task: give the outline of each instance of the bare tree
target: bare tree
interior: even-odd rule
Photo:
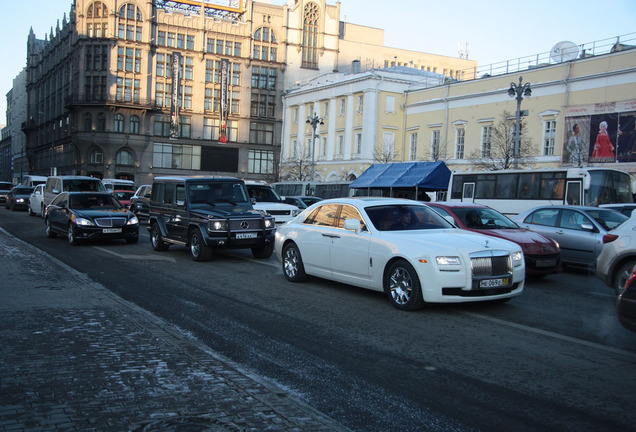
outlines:
[[[283,159],[280,168],[280,179],[286,181],[301,181],[310,180],[311,172],[311,154],[309,150],[302,146],[297,146],[293,147],[290,157]]]
[[[490,143],[489,147],[482,144],[482,148],[476,150],[469,156],[473,161],[473,165],[479,170],[487,170],[492,171],[510,169],[514,167],[515,159],[514,155],[515,147],[515,116],[508,112],[504,111],[501,116],[498,122],[491,127],[490,132]],[[532,156],[533,152],[531,139],[524,133],[525,123],[522,116],[520,122],[520,128],[521,134],[517,164],[519,168],[532,163]]]
[[[397,155],[395,151],[395,147],[393,142],[388,140],[384,142],[383,141],[381,149],[376,149],[376,152],[374,154],[374,161],[378,163],[387,163],[394,162]]]

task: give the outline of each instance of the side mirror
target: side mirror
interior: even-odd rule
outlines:
[[[359,220],[357,219],[346,219],[344,223],[344,228],[347,230],[355,231],[356,233],[357,234],[361,232],[361,224]]]
[[[444,215],[443,218],[452,225],[454,226],[452,227],[457,227],[456,223],[452,216],[448,215]]]
[[[185,201],[183,200],[177,200],[176,202],[176,206],[179,208],[185,208]]]
[[[581,229],[587,231],[594,231],[594,226],[592,224],[588,223],[582,223],[581,225]]]

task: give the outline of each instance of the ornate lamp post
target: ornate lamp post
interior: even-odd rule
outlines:
[[[514,169],[518,169],[518,161],[520,149],[520,132],[521,102],[524,96],[527,97],[531,95],[530,83],[522,84],[522,78],[520,75],[518,85],[513,82],[510,83],[510,87],[507,94],[512,97],[516,97],[517,104],[516,115],[515,138],[514,157]]]
[[[316,129],[318,125],[324,125],[323,118],[314,113],[314,115],[307,117],[306,123],[311,125],[313,131],[312,140],[311,163],[311,174],[310,181],[312,182],[314,181],[315,163],[315,147],[316,133]]]

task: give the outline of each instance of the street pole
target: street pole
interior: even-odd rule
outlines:
[[[310,182],[314,182],[315,166],[315,147],[316,133],[316,129],[319,124],[324,125],[323,118],[318,116],[316,112],[314,115],[307,117],[306,123],[312,125],[312,140],[311,163],[311,171]]]
[[[530,83],[522,84],[522,78],[520,75],[518,85],[513,82],[510,83],[510,87],[507,94],[512,97],[516,97],[517,105],[516,114],[515,138],[513,159],[514,161],[514,169],[518,169],[518,162],[520,150],[520,134],[521,106],[521,102],[524,96],[529,97],[531,93]]]

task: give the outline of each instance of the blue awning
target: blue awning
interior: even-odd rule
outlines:
[[[426,190],[447,190],[451,173],[444,162],[439,161],[437,162],[409,162],[378,164],[373,164],[355,180],[351,183],[350,188],[384,188],[415,187]]]

